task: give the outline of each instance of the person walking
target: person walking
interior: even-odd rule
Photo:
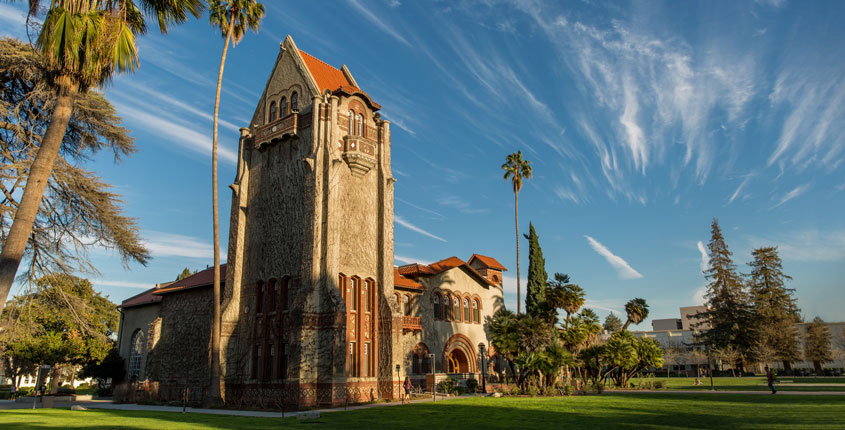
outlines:
[[[412,388],[412,384],[408,376],[406,376],[403,385],[405,397],[409,400],[410,400],[410,392]]]
[[[773,386],[773,382],[774,380],[772,372],[767,365],[764,367],[766,374],[768,386],[771,390],[773,395],[777,392],[776,391]]]

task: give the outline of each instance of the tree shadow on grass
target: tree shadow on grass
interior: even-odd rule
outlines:
[[[108,410],[85,411],[51,410],[31,411],[11,410],[2,412],[0,419],[5,428],[23,428],[34,429],[61,428],[102,430],[115,428],[138,429],[245,429],[276,428],[364,429],[371,430],[386,428],[419,429],[486,428],[560,428],[572,426],[583,428],[659,428],[663,429],[684,428],[704,429],[719,428],[822,428],[845,427],[845,399],[831,396],[797,397],[730,395],[612,395],[565,398],[480,398],[326,413],[316,420],[305,420],[174,413]]]

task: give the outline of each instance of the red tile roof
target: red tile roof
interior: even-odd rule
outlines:
[[[424,289],[423,285],[418,282],[414,280],[401,275],[398,268],[394,268],[394,286],[415,289]]]
[[[343,87],[348,87],[360,91],[349,82],[341,70],[334,67],[301,50],[300,53],[303,59],[321,91],[329,90],[333,91]]]
[[[471,264],[474,259],[477,259],[488,268],[505,271],[507,270],[502,264],[495,259],[495,258],[478,254],[473,254],[471,258],[469,259],[468,263]]]
[[[189,277],[173,283],[164,288],[159,289],[152,294],[158,295],[199,287],[208,286],[213,283],[213,267],[210,267],[195,274]],[[221,284],[224,282],[226,274],[226,266],[224,263],[220,268]]]
[[[406,276],[432,275],[437,273],[432,269],[428,266],[417,263],[413,263],[411,264],[405,265],[398,267],[398,271],[401,275]]]
[[[436,272],[434,273],[440,273],[453,268],[466,264],[467,263],[455,256],[453,256],[431,264],[428,266]]]
[[[118,307],[123,309],[131,307],[141,306],[151,304],[158,303],[162,300],[161,296],[156,295],[152,294],[160,287],[156,286],[139,294],[129,298],[123,301]]]

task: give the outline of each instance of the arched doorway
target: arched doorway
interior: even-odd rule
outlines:
[[[472,343],[469,338],[462,334],[454,334],[447,342],[443,350],[441,370],[447,373],[478,373],[477,355]]]
[[[456,349],[451,352],[447,358],[447,373],[468,373],[469,369],[468,360],[465,354],[459,349]]]

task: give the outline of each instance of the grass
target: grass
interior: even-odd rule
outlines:
[[[775,389],[785,391],[845,391],[845,386],[796,386],[792,384],[810,383],[815,384],[845,384],[845,378],[838,378],[788,377],[784,376],[778,378],[781,382],[775,382]],[[714,385],[717,390],[728,391],[769,391],[765,377],[713,377]],[[710,378],[699,378],[704,385],[694,386],[695,378],[687,377],[668,378],[655,376],[654,381],[666,381],[668,390],[710,390]],[[641,379],[635,378],[631,380],[636,386]]]
[[[55,409],[33,410],[5,410],[0,413],[0,426],[7,429],[36,429],[59,428],[99,430],[117,428],[141,429],[255,429],[272,427],[279,428],[372,429],[391,428],[414,429],[463,428],[561,428],[567,426],[579,426],[583,428],[648,428],[671,429],[691,428],[772,429],[818,429],[845,428],[845,396],[784,396],[727,394],[709,395],[683,395],[667,393],[650,395],[642,394],[583,396],[564,398],[468,398],[442,402],[373,408],[343,412],[324,413],[318,420],[298,420],[290,418],[259,418],[176,413],[104,410],[74,411]]]

